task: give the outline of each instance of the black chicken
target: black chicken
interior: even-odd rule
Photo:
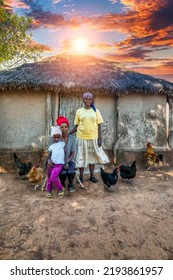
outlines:
[[[163,154],[158,154],[156,158],[156,163],[163,162]]]
[[[15,154],[17,153],[13,153],[15,164],[18,169],[19,169],[18,174],[23,177],[24,176],[29,173],[30,170],[32,166],[31,162],[25,163],[21,162],[20,158]]]
[[[110,192],[112,192],[111,186],[116,184],[118,179],[118,174],[117,169],[113,169],[115,170],[111,173],[108,173],[103,170],[103,168],[100,168],[101,176],[102,180],[105,185],[105,189]]]
[[[134,162],[130,165],[132,166],[125,165],[121,165],[117,167],[117,169],[122,179],[128,180],[129,182],[129,180],[134,178],[136,175],[137,168],[136,167],[136,161],[132,161]]]

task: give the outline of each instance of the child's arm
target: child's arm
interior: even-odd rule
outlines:
[[[43,172],[45,172],[45,171],[47,167],[48,162],[50,161],[52,152],[50,151],[48,151],[48,154],[44,162]]]

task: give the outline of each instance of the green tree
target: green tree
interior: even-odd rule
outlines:
[[[6,10],[4,4],[3,6],[3,1],[0,0],[0,70],[10,68],[18,65],[28,61],[35,60],[40,57],[39,45],[33,43],[32,38],[32,34],[27,32],[31,26],[32,20],[31,18],[26,18],[22,16],[20,17],[15,14],[13,14]]]

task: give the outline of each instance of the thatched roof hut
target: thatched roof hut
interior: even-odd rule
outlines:
[[[58,115],[64,115],[69,119],[72,127],[76,110],[82,106],[82,93],[86,91],[90,91],[94,93],[96,97],[95,102],[97,108],[101,111],[104,121],[102,128],[103,134],[103,147],[108,150],[133,152],[138,150],[143,151],[148,140],[154,144],[156,148],[164,150],[173,149],[173,83],[147,75],[142,74],[130,71],[121,65],[117,63],[90,56],[62,56],[62,55],[44,59],[44,60],[32,63],[23,64],[22,66],[6,71],[0,71],[0,126],[1,130],[0,139],[0,151],[15,149],[26,150],[35,150],[46,149],[50,133],[50,127],[55,121]],[[116,141],[120,136],[120,141]]]
[[[58,91],[71,92],[90,90],[97,94],[105,94],[116,95],[133,92],[144,93],[151,93],[149,94],[157,93],[173,95],[173,84],[167,81],[150,76],[130,71],[121,65],[117,63],[89,56],[84,56],[57,56],[45,59],[41,61],[32,63],[25,64],[19,67],[6,71],[0,72],[0,90],[17,89],[30,89]]]

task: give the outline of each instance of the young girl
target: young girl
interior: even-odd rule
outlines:
[[[47,163],[48,165],[47,184],[46,183],[47,198],[52,196],[51,192],[53,187],[53,185],[55,185],[58,191],[58,195],[61,196],[64,194],[63,189],[63,187],[58,177],[58,176],[62,169],[65,163],[65,144],[62,140],[62,133],[59,127],[59,126],[55,127],[51,127],[51,135],[52,141],[53,143],[49,146],[48,151],[48,155],[45,161],[44,168],[44,172],[46,169]]]

